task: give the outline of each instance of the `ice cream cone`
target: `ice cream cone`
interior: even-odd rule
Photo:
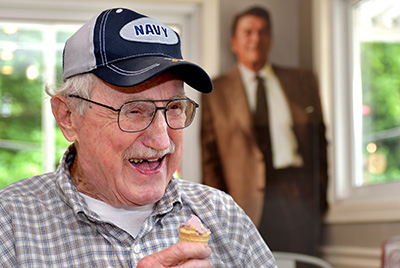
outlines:
[[[191,215],[191,218],[186,222],[181,224],[178,230],[179,232],[179,242],[195,242],[199,243],[208,244],[208,241],[211,233],[209,229],[205,228],[201,222],[195,215]]]
[[[186,228],[184,227],[179,229],[179,242],[195,242],[199,243],[208,244],[208,241],[210,236],[210,232],[206,232],[202,234],[199,234],[194,227],[192,227]]]

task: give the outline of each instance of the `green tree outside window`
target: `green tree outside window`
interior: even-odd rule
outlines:
[[[55,68],[56,81],[60,81],[62,65],[62,51],[64,42],[75,30],[77,26],[70,26],[71,30],[58,30],[53,27],[42,25],[0,23],[0,188],[21,179],[43,173],[43,152],[42,147],[44,142],[50,142],[43,139],[42,123],[43,119],[42,111],[43,103],[50,100],[44,92],[44,88],[48,81],[44,74],[46,57],[51,56],[56,58],[55,66],[49,68]],[[62,135],[57,126],[54,144],[56,153],[54,167],[56,167],[60,158],[69,144]],[[54,31],[54,40],[49,41],[46,37],[46,31]]]
[[[365,42],[361,44],[361,67],[362,89],[363,113],[363,135],[364,161],[364,185],[383,183],[400,180],[400,44],[387,42]]]

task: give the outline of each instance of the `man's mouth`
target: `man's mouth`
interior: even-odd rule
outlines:
[[[163,157],[151,159],[146,159],[130,158],[129,161],[134,167],[140,170],[147,171],[157,170],[160,167],[165,156],[163,156]]]

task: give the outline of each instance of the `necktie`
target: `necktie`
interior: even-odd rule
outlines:
[[[267,171],[273,169],[272,158],[272,153],[270,133],[269,126],[269,113],[267,100],[266,93],[266,89],[264,83],[264,78],[257,76],[256,78],[257,82],[256,103],[256,110],[254,114],[254,125],[256,134],[257,142],[260,148],[263,153]]]

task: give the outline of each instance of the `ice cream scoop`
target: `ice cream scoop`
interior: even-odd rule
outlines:
[[[178,229],[179,233],[179,242],[195,242],[200,243],[207,244],[211,233],[210,230],[205,227],[204,226],[198,217],[192,214],[190,219],[187,221],[183,223],[181,223]]]

